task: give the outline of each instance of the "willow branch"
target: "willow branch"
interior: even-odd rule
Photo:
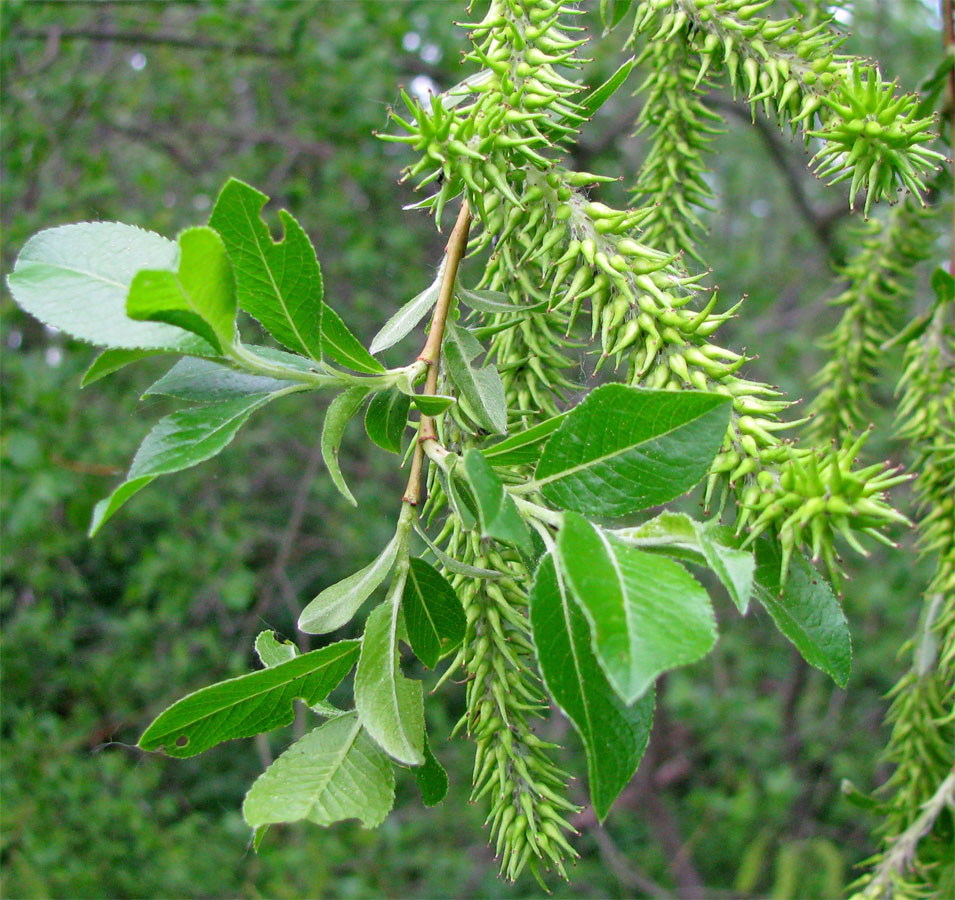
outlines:
[[[471,216],[466,200],[462,205],[455,225],[447,243],[445,265],[438,297],[430,323],[427,341],[417,359],[428,366],[423,394],[430,397],[437,393],[441,348],[445,327],[453,298],[454,287],[460,263],[466,252]],[[417,443],[412,460],[408,483],[402,501],[416,507],[420,499],[420,481],[426,442],[438,440],[433,417],[422,414],[419,423]]]

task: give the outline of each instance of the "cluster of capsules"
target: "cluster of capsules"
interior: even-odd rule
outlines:
[[[635,22],[635,35],[647,37],[653,42],[679,42],[689,47],[695,59],[697,80],[719,69],[727,76],[734,92],[742,91],[754,109],[759,105],[783,125],[802,130],[807,143],[814,137],[824,142],[812,160],[817,175],[832,183],[850,182],[850,204],[860,189],[865,191],[865,214],[881,199],[895,200],[900,187],[917,194],[926,187],[922,177],[935,170],[945,158],[928,146],[935,138],[935,116],[924,114],[916,95],[897,93],[895,82],[885,82],[877,68],[836,52],[843,38],[834,31],[830,20],[807,27],[799,16],[775,19],[759,16],[772,0],[748,3],[737,0],[650,0],[640,4]]]
[[[490,340],[489,358],[496,363],[506,390],[512,426],[527,425],[560,411],[563,392],[579,389],[571,374],[583,348],[598,344],[596,369],[607,363],[624,369],[629,384],[669,390],[699,389],[724,393],[734,400],[731,424],[706,484],[707,504],[716,498],[721,511],[730,491],[736,497],[737,526],[751,540],[768,529],[780,536],[786,561],[802,545],[839,573],[832,539],[840,532],[856,547],[858,534],[880,535],[883,526],[900,520],[883,493],[901,477],[881,464],[854,470],[858,440],[820,453],[798,448],[777,433],[798,423],[779,420],[789,403],[772,387],[740,376],[746,357],[709,341],[736,308],[718,312],[715,292],[699,304],[701,275],[684,270],[678,245],[653,246],[640,229],[654,226],[654,205],[619,210],[590,198],[589,190],[607,178],[562,167],[555,159],[589,111],[576,100],[580,87],[557,70],[577,67],[578,30],[563,19],[577,12],[561,0],[493,0],[483,21],[470,25],[474,47],[469,56],[482,70],[427,104],[404,95],[412,119],[391,115],[405,134],[391,138],[411,145],[420,155],[406,173],[435,191],[419,205],[430,207],[438,219],[447,200],[463,194],[476,216],[470,250],[490,252],[479,287],[509,295],[515,310],[488,315],[477,332]],[[512,566],[521,564],[473,545],[452,515],[443,538],[451,555],[472,566],[479,560],[505,579],[465,579],[458,587],[469,611],[470,635],[463,660],[470,680],[466,726],[482,746],[475,775],[478,794],[490,793],[492,839],[499,844],[505,874],[514,878],[525,865],[561,867],[568,826],[559,798],[566,777],[549,761],[527,724],[541,698],[520,657],[526,653],[526,570],[518,577]],[[810,31],[799,44],[789,41],[787,28],[757,20],[760,4],[652,2],[637,7],[642,28],[657,15],[656,40],[684,40],[726,68],[734,85],[742,85],[752,100],[770,102],[792,122],[832,124],[838,116],[823,112],[825,92],[814,85],[855,84],[829,50],[822,54],[823,30]],[[473,424],[460,420],[448,425],[461,444],[481,438]],[[440,489],[430,499],[432,514],[442,500]],[[522,477],[518,470],[500,473],[504,480]],[[702,26],[710,23],[715,44]]]
[[[871,403],[870,386],[880,377],[886,350],[882,346],[891,339],[900,326],[900,312],[906,308],[915,266],[929,256],[931,244],[930,234],[924,223],[926,213],[909,200],[894,208],[884,220],[873,219],[862,225],[856,239],[859,249],[838,271],[846,286],[830,303],[842,311],[836,327],[819,344],[828,353],[828,361],[813,378],[812,386],[821,389],[811,407],[814,417],[807,427],[807,436],[816,444],[836,440],[864,426]]]
[[[899,435],[911,444],[917,456],[915,485],[922,513],[919,523],[921,551],[936,554],[936,569],[925,593],[925,602],[916,635],[901,650],[911,654],[912,666],[891,690],[892,703],[887,718],[893,727],[884,757],[895,769],[882,789],[886,813],[879,830],[882,848],[866,865],[869,870],[856,885],[858,898],[882,898],[896,896],[941,896],[947,891],[940,881],[951,862],[951,830],[941,817],[924,827],[916,826],[951,776],[955,726],[955,558],[955,394],[955,301],[941,300],[906,346],[899,409]],[[896,852],[902,836],[910,833],[918,827],[918,842],[901,862]]]
[[[485,224],[496,214],[505,214],[514,227],[526,227],[527,218],[542,220],[548,208],[535,209],[533,184],[554,166],[550,156],[585,118],[572,98],[581,88],[557,71],[578,66],[579,28],[567,22],[578,12],[560,0],[492,0],[483,21],[469,24],[473,47],[467,58],[483,67],[479,73],[426,104],[403,93],[411,120],[392,112],[391,118],[406,134],[384,138],[407,143],[421,155],[405,176],[417,179],[418,188],[433,186],[434,192],[419,204],[432,209],[438,223],[447,200],[464,193],[484,232],[470,248],[493,239],[503,255],[511,245],[507,221],[496,222],[496,238]],[[467,711],[459,724],[476,744],[472,799],[489,801],[488,825],[503,876],[513,880],[527,867],[539,880],[544,869],[553,869],[566,878],[565,859],[577,856],[565,834],[574,830],[567,819],[578,809],[564,795],[569,777],[549,758],[554,746],[536,736],[531,722],[547,710],[546,699],[536,678],[527,612],[527,571],[522,561],[504,545],[490,546],[465,530],[458,516],[449,516],[438,540],[453,558],[497,577],[452,576],[467,613],[468,631],[457,661],[467,672]],[[515,321],[497,330],[492,322],[480,335],[492,337],[492,353],[506,386],[511,415],[537,416],[555,411],[554,390],[572,384],[561,372],[571,360],[501,352]],[[444,443],[455,446],[469,442],[478,429],[455,408],[440,426]],[[518,316],[522,333],[545,349],[559,339],[550,322]],[[432,517],[449,501],[435,470],[431,469],[426,514]]]

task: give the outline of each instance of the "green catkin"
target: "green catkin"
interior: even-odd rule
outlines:
[[[703,177],[707,169],[702,159],[716,133],[720,132],[721,117],[701,103],[701,95],[709,86],[705,79],[707,66],[693,66],[684,41],[650,39],[642,52],[637,63],[647,69],[647,78],[637,92],[645,96],[636,132],[649,135],[648,148],[633,191],[633,204],[649,209],[648,215],[642,224],[642,240],[647,244],[674,254],[685,252],[701,263],[696,236],[705,229],[697,210],[711,210],[712,192]]]
[[[869,870],[857,884],[859,898],[950,897],[955,891],[955,862],[951,853],[955,837],[955,787],[950,786],[955,768],[955,302],[939,301],[925,332],[906,347],[899,411],[899,434],[916,450],[916,491],[922,513],[919,523],[921,551],[936,558],[936,567],[926,593],[917,635],[903,646],[901,653],[912,656],[912,666],[890,692],[892,703],[887,717],[893,728],[885,754],[894,771],[882,789],[888,810],[879,831],[881,850],[867,865]],[[947,800],[938,803],[935,817],[925,817],[948,785]]]
[[[881,346],[897,331],[910,299],[913,269],[930,255],[931,236],[924,224],[926,214],[909,200],[892,209],[885,220],[872,219],[862,226],[856,242],[860,248],[838,273],[846,282],[845,289],[830,303],[842,310],[838,325],[820,342],[830,358],[811,383],[821,390],[810,408],[815,417],[806,429],[808,438],[817,445],[840,440],[867,425],[871,404],[870,389],[884,369],[885,352]]]
[[[678,257],[692,242],[693,208],[706,200],[699,182],[689,179],[681,203],[673,200],[686,234],[668,242],[655,205],[617,210],[592,198],[593,187],[614,179],[561,166],[564,144],[585,119],[577,85],[563,74],[578,67],[579,30],[572,24],[576,10],[564,0],[492,0],[482,21],[469,25],[473,48],[468,58],[482,69],[427,105],[403,95],[411,119],[392,114],[403,135],[384,138],[409,144],[419,155],[405,174],[432,193],[419,203],[439,217],[447,202],[462,193],[474,214],[469,250],[491,252],[477,287],[504,292],[521,311],[482,317],[516,430],[559,412],[581,345],[597,344],[592,368],[620,367],[628,384],[674,390],[695,389],[724,393],[734,400],[730,427],[707,481],[707,503],[735,500],[737,527],[749,543],[764,532],[776,535],[782,546],[783,578],[792,554],[803,547],[839,577],[836,535],[858,550],[860,535],[887,541],[881,531],[890,523],[908,521],[889,506],[884,492],[903,477],[879,464],[858,470],[854,462],[866,435],[821,452],[798,447],[778,434],[799,424],[779,419],[789,404],[775,388],[741,376],[745,358],[710,341],[736,308],[717,313],[717,298],[706,294]],[[867,190],[867,204],[894,195],[898,186],[919,187],[921,174],[934,167],[939,156],[925,148],[930,120],[916,119],[910,108],[915,98],[897,97],[872,68],[857,66],[831,52],[839,40],[822,25],[795,41],[796,20],[774,22],[758,18],[759,4],[654,2],[637,4],[637,36],[675,49],[671,62],[678,79],[647,83],[657,107],[675,91],[690,95],[675,117],[647,116],[656,146],[678,146],[691,128],[696,135],[680,165],[699,176],[706,135],[694,91],[707,89],[706,77],[727,74],[734,87],[824,143],[816,165]],[[489,826],[505,877],[515,878],[525,866],[563,870],[570,806],[561,793],[567,779],[534,741],[529,722],[540,712],[544,698],[519,661],[530,650],[526,614],[526,570],[500,545],[479,541],[455,520],[445,546],[452,557],[508,575],[493,585],[455,576],[470,622],[460,659],[469,678],[468,709],[462,724],[478,742],[474,795],[490,802]],[[447,417],[442,440],[450,451],[475,442],[481,430],[459,406]],[[661,178],[674,176],[663,162],[638,179],[641,200],[662,194]],[[434,475],[427,516],[440,519],[444,492]],[[834,146],[853,157],[845,172],[835,166]],[[880,118],[902,122],[886,136]],[[515,467],[507,480],[529,477],[527,470]]]

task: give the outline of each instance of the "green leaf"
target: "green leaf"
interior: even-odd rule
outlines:
[[[340,447],[347,424],[355,415],[370,392],[368,388],[355,386],[345,390],[333,399],[328,408],[325,419],[321,439],[321,448],[322,456],[333,482],[339,491],[352,506],[357,506],[357,502],[346,484],[340,467],[339,456]]]
[[[434,669],[442,656],[454,649],[464,640],[466,620],[462,604],[451,584],[433,567],[421,559],[412,557],[402,596],[402,604],[410,646],[417,657],[428,669]]]
[[[708,565],[721,581],[742,616],[747,613],[752,592],[755,569],[754,555],[751,551],[738,549],[732,545],[733,539],[731,529],[720,526],[715,522],[702,523],[694,521],[700,545]]]
[[[474,310],[488,314],[504,313],[510,315],[530,312],[542,309],[547,307],[547,301],[529,305],[514,304],[506,293],[497,291],[477,290],[466,289],[458,285],[455,290],[455,294],[459,301]]]
[[[464,466],[478,510],[483,536],[512,543],[528,556],[532,556],[534,551],[528,526],[519,513],[512,497],[507,493],[498,477],[480,451],[472,448],[464,453]]]
[[[411,398],[395,387],[376,393],[372,398],[366,411],[364,423],[367,434],[373,442],[389,452],[400,453],[402,439],[404,435],[410,409]]]
[[[368,374],[380,374],[386,371],[384,366],[373,357],[347,326],[335,310],[323,303],[322,333],[325,351],[336,361],[354,370]]]
[[[361,606],[385,579],[393,568],[400,542],[396,534],[374,561],[357,572],[321,591],[303,610],[298,621],[298,628],[305,633],[322,634],[333,631],[348,623]]]
[[[309,705],[325,699],[350,671],[358,657],[359,644],[353,640],[340,642],[296,657],[288,661],[207,687],[188,695],[161,713],[139,739],[139,748],[149,751],[162,749],[168,755],[182,758],[196,755],[224,741],[257,735],[291,723],[294,718],[294,699],[300,699]]]
[[[616,92],[626,81],[635,65],[635,58],[631,57],[627,60],[604,82],[580,101],[580,109],[574,111],[574,115],[589,120]],[[608,31],[618,24],[630,3],[630,0],[616,0],[617,8],[612,23],[608,24],[605,20],[605,25]],[[623,8],[622,13],[619,8]]]
[[[590,628],[582,611],[571,598],[566,583],[549,554],[538,567],[530,597],[530,617],[538,660],[545,685],[559,707],[573,724],[584,744],[587,758],[591,800],[598,819],[603,821],[616,798],[633,776],[644,754],[652,725],[655,699],[652,687],[632,706],[625,705],[611,687],[592,651]]]
[[[621,516],[674,499],[694,487],[706,473],[723,440],[728,425],[731,406],[730,397],[694,391],[656,391],[611,384],[595,389],[567,418],[549,440],[534,475],[544,497],[559,507],[594,516]]]
[[[732,530],[719,525],[717,521],[699,522],[682,513],[665,512],[637,527],[614,530],[613,534],[627,543],[649,552],[658,552],[710,568],[723,584],[741,614],[746,615],[752,593],[755,562],[752,551],[738,549]]]
[[[475,337],[465,329],[452,322],[448,322],[443,343],[444,356],[448,374],[461,393],[459,401],[467,405],[466,413],[481,427],[490,432],[504,433],[507,429],[507,409],[503,386],[497,369],[491,364],[480,368],[474,364],[475,358],[485,352]]]
[[[675,561],[638,550],[608,534],[573,512],[568,512],[558,536],[558,561],[574,596],[590,622],[595,653],[614,690],[628,705],[638,699],[662,672],[700,659],[712,649],[716,639],[716,623],[706,591]]]
[[[377,744],[399,762],[413,766],[423,765],[424,727],[423,693],[421,682],[405,678],[400,672],[397,639],[397,627],[400,608],[399,601],[406,579],[402,575],[396,578],[387,600],[373,611],[367,621],[354,683],[355,704],[362,722]]]
[[[214,351],[206,342],[179,328],[167,324],[135,321],[126,315],[126,300],[133,277],[142,269],[175,271],[179,261],[179,245],[154,233],[119,223],[83,223],[63,226],[42,231],[30,239],[20,252],[8,282],[13,297],[21,307],[42,322],[78,339],[109,348],[167,351],[212,355]]]
[[[451,505],[464,530],[469,531],[477,525],[478,519],[478,511],[476,503],[470,489],[464,480],[458,476],[460,467],[456,466],[447,478],[439,470],[438,477],[443,487]]]
[[[272,667],[288,661],[298,656],[298,650],[294,643],[278,640],[275,632],[268,630],[259,633],[255,640],[254,646],[259,659],[265,667]]]
[[[447,554],[430,539],[416,520],[414,526],[416,532],[443,567],[451,572],[473,578],[478,578],[494,580],[505,577],[502,573],[491,570],[473,566],[458,561]]]
[[[438,298],[443,277],[444,263],[442,262],[436,277],[428,287],[404,305],[388,319],[372,340],[370,350],[372,354],[377,354],[399,342],[416,327],[434,306]]]
[[[89,534],[94,536],[102,526],[128,499],[159,476],[190,468],[215,456],[231,443],[236,433],[254,411],[280,395],[281,391],[276,393],[241,396],[204,406],[183,410],[162,418],[147,435],[138,449],[124,482],[108,497],[98,502],[94,508]]]
[[[162,395],[199,403],[217,402],[228,399],[271,393],[295,386],[299,382],[285,381],[240,371],[229,365],[210,360],[187,357],[178,361],[170,370],[144,392],[144,396],[153,395]]]
[[[413,769],[413,773],[424,805],[428,807],[433,807],[442,801],[447,794],[449,786],[449,779],[445,769],[432,753],[427,737],[425,735],[424,746],[424,764]]]
[[[322,826],[357,817],[366,828],[375,828],[385,820],[394,803],[395,778],[392,765],[365,733],[357,716],[351,714],[331,720],[308,733],[279,756],[253,784],[243,802],[243,816],[252,829],[275,823],[295,822],[305,819]]]
[[[793,554],[785,585],[780,587],[781,554],[778,541],[762,538],[756,542],[756,597],[770,614],[777,627],[793,644],[809,664],[829,674],[839,687],[845,687],[851,671],[851,640],[846,618],[830,586],[800,552]]]
[[[600,0],[599,8],[600,18],[606,33],[613,29],[623,18],[629,10],[632,4],[632,0]]]
[[[540,455],[541,447],[560,426],[570,413],[565,412],[544,421],[525,430],[516,433],[494,444],[481,452],[495,466],[527,465],[536,463]]]
[[[431,395],[415,394],[410,397],[415,407],[423,414],[429,416],[434,416],[442,413],[452,406],[456,402],[454,397],[442,395]]]
[[[316,360],[320,359],[322,347],[323,285],[319,264],[313,247],[307,235],[291,214],[282,209],[279,214],[285,233],[282,241],[274,242],[260,212],[268,200],[267,195],[234,178],[228,181],[220,193],[209,221],[210,226],[221,234],[235,273],[238,305],[259,321],[267,331],[291,350]]]
[[[219,353],[224,353],[234,342],[236,335],[236,310],[235,281],[223,241],[217,232],[208,227],[195,227],[183,231],[178,238],[180,254],[178,271],[145,269],[138,272],[131,283],[126,305],[127,314],[132,319],[163,322],[192,332],[205,340]]]
[[[143,359],[159,355],[165,351],[151,350],[134,350],[118,348],[105,350],[98,355],[84,374],[81,380],[81,387],[83,388],[133,363]]]

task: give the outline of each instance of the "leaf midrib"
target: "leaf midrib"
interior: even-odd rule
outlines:
[[[713,406],[694,418],[682,421],[667,430],[655,434],[650,437],[633,444],[628,445],[612,452],[586,461],[567,469],[563,469],[542,478],[535,478],[533,483],[534,487],[539,487],[561,478],[568,477],[586,469],[593,467],[671,434],[679,429],[697,421],[718,406]]]
[[[277,683],[268,688],[247,695],[236,701],[218,707],[212,711],[166,732],[161,737],[171,735],[183,731],[239,705],[246,702],[255,700],[274,691],[286,688],[298,681],[309,677],[328,667],[341,659],[343,654],[340,652],[338,656],[328,660],[319,661],[318,665],[286,681]],[[249,676],[245,675],[231,680],[238,680]],[[271,671],[275,671],[276,667],[272,667]],[[221,683],[228,684],[229,680]],[[270,671],[268,668],[261,671]],[[202,692],[198,691],[193,696]]]
[[[362,727],[359,717],[355,713],[353,717],[354,721],[351,733],[343,743],[342,749],[333,756],[334,762],[325,776],[319,782],[320,786],[316,789],[314,801],[308,807],[305,817],[309,815],[318,805],[335,776],[339,773],[347,757],[359,735]]]
[[[25,263],[31,266],[44,267],[64,272],[82,275],[87,277],[124,290],[128,290],[130,285],[118,282],[108,278],[100,274],[77,268],[70,266],[53,263],[44,260],[28,259],[21,260],[21,266]],[[17,274],[24,275],[23,269],[18,267],[18,269],[11,273],[11,278],[16,278]]]
[[[275,280],[270,261],[262,246],[260,232],[256,225],[263,225],[261,215],[256,215],[254,220],[250,217],[248,208],[243,202],[242,209],[248,221],[258,253],[268,274],[275,295],[278,300],[283,312],[297,339],[301,348],[310,358],[314,359],[311,349],[306,343],[290,313],[284,298]],[[266,236],[272,248],[279,247],[280,243],[273,241],[270,236]],[[286,224],[285,229],[284,242],[289,242],[288,226]]]

